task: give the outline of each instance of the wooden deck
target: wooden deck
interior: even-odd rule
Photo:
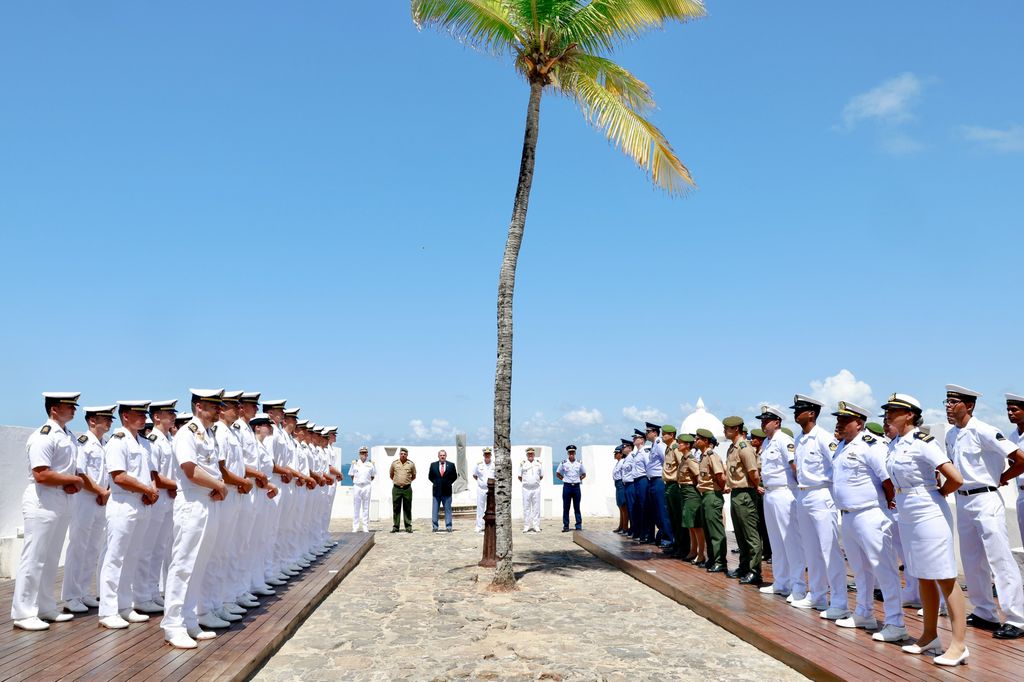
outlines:
[[[992,638],[990,633],[968,628],[967,647],[971,653],[968,665],[950,669],[934,665],[930,657],[904,654],[898,644],[875,642],[864,630],[840,628],[820,618],[818,611],[793,609],[781,596],[760,594],[756,588],[741,585],[721,574],[712,574],[674,559],[665,558],[654,547],[633,545],[629,540],[608,531],[575,531],[575,542],[595,555],[814,680],[917,680],[995,681],[1024,680],[1024,640],[1003,641]],[[912,635],[921,631],[922,623],[915,610],[905,609],[906,624]],[[948,619],[939,617],[940,635],[945,643],[949,641]],[[883,614],[880,602],[875,602],[876,618],[882,623]],[[765,579],[771,581],[770,566],[766,564]]]
[[[107,630],[99,627],[95,608],[65,623],[52,624],[50,631],[26,632],[12,628],[9,609],[14,587],[13,581],[5,581],[0,587],[0,601],[4,606],[0,628],[0,680],[32,680],[83,679],[111,681],[136,678],[148,680],[248,680],[358,563],[374,544],[373,535],[364,533],[335,533],[339,544],[289,583],[276,589],[277,595],[262,598],[260,608],[248,611],[243,620],[218,633],[217,639],[201,642],[196,650],[177,650],[165,644],[158,614],[145,623],[132,625],[126,630]]]

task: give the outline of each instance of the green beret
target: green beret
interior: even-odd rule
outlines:
[[[661,429],[663,434],[676,434],[676,428],[671,425],[664,425]]]
[[[884,429],[882,425],[875,422],[867,422],[866,427],[870,432],[879,436],[884,436]]]
[[[742,418],[738,416],[729,416],[722,420],[723,425],[727,427],[742,427],[744,422]]]
[[[696,430],[696,437],[701,437],[709,440],[713,440],[715,438],[713,433],[706,429],[701,428]]]
[[[791,438],[794,437],[794,433],[790,428],[786,427],[781,427],[781,431],[791,437]]]
[[[677,439],[681,442],[690,443],[694,443],[696,439],[692,434],[683,434]]]
[[[767,434],[761,429],[753,429],[750,436],[758,438],[763,438],[761,439],[767,438]]]

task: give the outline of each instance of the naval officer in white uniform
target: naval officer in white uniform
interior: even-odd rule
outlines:
[[[1007,438],[1019,448],[1024,442],[1024,395],[1009,393],[1005,394],[1008,421],[1014,426],[1007,435]],[[1024,545],[1024,475],[1016,477],[1017,496],[1016,507],[1019,529],[1022,535],[1021,540]]]
[[[477,484],[476,489],[476,524],[475,528],[476,532],[481,533],[484,531],[484,514],[486,510],[487,502],[488,479],[493,479],[495,475],[491,448],[485,447],[483,450],[483,460],[477,463],[473,471],[472,475]]]
[[[368,448],[362,445],[358,452],[358,459],[352,462],[348,474],[353,484],[353,532],[368,532],[369,509],[371,490],[371,482],[376,478],[376,471],[375,464],[368,459]]]
[[[535,450],[532,446],[526,449],[526,460],[520,463],[519,480],[523,486],[523,519],[524,527],[523,532],[540,532],[540,488],[543,477],[543,468],[539,460],[535,460]]]

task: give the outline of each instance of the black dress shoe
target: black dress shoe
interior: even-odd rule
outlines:
[[[722,563],[713,563],[706,569],[708,573],[722,573],[726,572],[726,565]]]
[[[749,572],[749,573],[740,579],[738,583],[745,585],[750,585],[759,586],[763,585],[763,581],[761,576],[757,573],[753,572]]]
[[[563,527],[561,531],[561,532],[566,533],[564,532],[569,532],[570,529],[567,527]]]
[[[999,639],[1015,639],[1024,637],[1024,629],[1019,628],[1008,623],[1006,623],[993,633],[993,637]]]
[[[726,571],[726,577],[737,579],[743,577],[744,574],[737,569],[731,569]]]
[[[413,529],[411,528],[405,528],[405,532],[408,533],[412,533],[413,531]]]
[[[708,560],[698,560],[696,558],[688,562],[697,567],[708,567]]]
[[[393,533],[397,533],[399,532],[399,528],[394,526],[390,532]]]
[[[996,632],[1002,628],[999,622],[998,622],[985,619],[972,613],[966,617],[966,624],[969,626],[988,631]]]

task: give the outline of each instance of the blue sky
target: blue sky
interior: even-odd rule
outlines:
[[[81,390],[86,404],[141,398],[186,398],[188,386],[227,386],[287,398],[313,420],[342,426],[342,445],[449,441],[456,429],[482,444],[490,433],[497,277],[518,167],[527,92],[506,63],[470,51],[444,35],[414,29],[406,2],[312,2],[6,2],[0,6],[0,227],[3,240],[4,329],[0,337],[0,424],[41,423],[41,390]],[[660,107],[653,117],[693,172],[700,188],[685,200],[665,197],[584,122],[572,103],[550,95],[543,101],[538,161],[516,292],[513,438],[518,442],[610,442],[645,416],[677,422],[699,395],[717,415],[750,413],[759,401],[784,402],[797,391],[877,403],[891,391],[910,392],[937,408],[947,381],[977,387],[997,413],[1003,390],[1024,391],[1017,352],[1023,327],[1012,285],[1020,270],[1024,172],[1024,94],[1019,86],[1024,8],[1018,2],[932,3],[711,2],[707,19],[650,34],[615,57],[652,87]]]

